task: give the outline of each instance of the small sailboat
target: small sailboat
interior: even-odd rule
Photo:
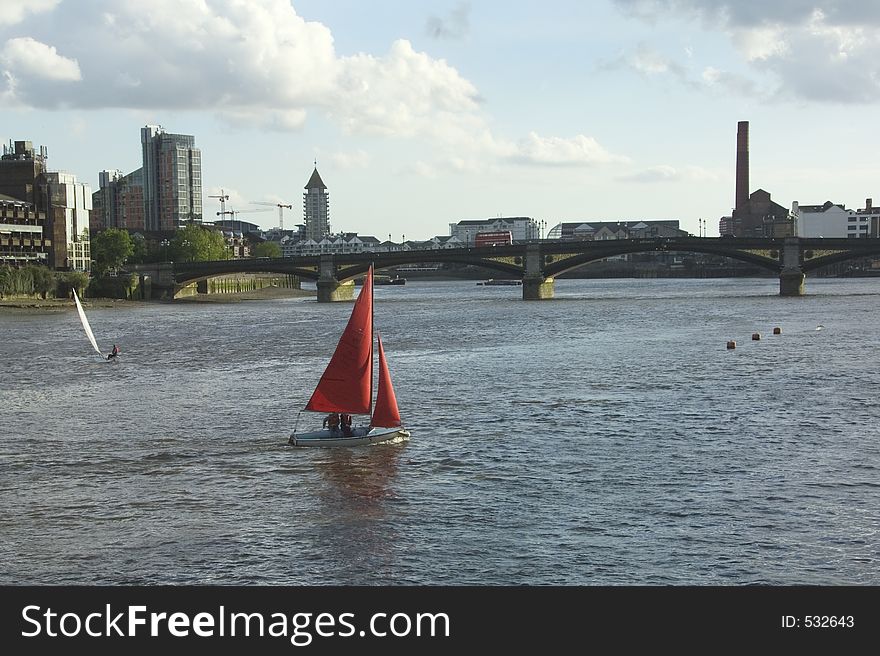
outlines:
[[[88,337],[89,341],[97,353],[104,359],[104,355],[98,346],[94,335],[77,294],[75,288],[72,290],[78,314],[87,337]]]
[[[315,431],[291,434],[287,444],[294,446],[355,446],[402,440],[410,437],[410,432],[403,427],[381,340],[377,332],[378,358],[378,380],[375,403],[373,405],[373,270],[370,266],[349,320],[333,355],[304,411],[349,415],[370,415],[369,424],[361,426],[353,426],[347,430],[342,427],[330,427]]]

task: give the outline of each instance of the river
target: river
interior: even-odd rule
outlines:
[[[877,535],[880,523],[880,434],[876,396],[880,385],[879,279],[808,279],[805,298],[780,298],[776,279],[557,280],[554,301],[522,302],[520,287],[478,287],[474,281],[420,281],[375,289],[375,311],[410,442],[348,449],[295,449],[285,444],[347,321],[351,304],[318,305],[313,298],[225,303],[157,303],[86,309],[101,349],[121,346],[120,362],[108,365],[93,352],[74,312],[0,311],[2,383],[0,395],[0,584],[517,584],[610,585],[879,584]],[[301,415],[300,429],[320,422],[321,416]]]

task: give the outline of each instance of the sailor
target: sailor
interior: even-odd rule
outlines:
[[[119,350],[118,345],[114,344],[110,353],[107,357],[107,360],[109,360],[117,357],[120,351]]]
[[[340,417],[338,413],[332,411],[324,420],[322,426],[328,428],[332,433],[339,429],[340,421]]]
[[[343,434],[347,437],[351,437],[353,435],[352,428],[352,419],[351,415],[347,413],[343,413],[340,418],[341,420],[341,426]]]

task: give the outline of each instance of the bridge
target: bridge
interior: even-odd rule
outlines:
[[[718,255],[759,266],[778,275],[780,296],[800,296],[805,294],[805,275],[824,266],[849,260],[880,255],[880,239],[804,238],[664,237],[616,240],[588,241],[544,240],[492,247],[400,251],[383,253],[329,254],[288,258],[266,258],[170,263],[135,267],[141,274],[155,276],[152,286],[172,288],[175,294],[183,287],[194,282],[199,283],[216,276],[240,273],[274,273],[294,275],[317,282],[318,302],[347,301],[354,297],[354,279],[366,273],[371,263],[377,269],[424,263],[455,263],[480,266],[522,280],[523,300],[553,299],[555,277],[595,261],[626,254],[649,252],[685,252]]]

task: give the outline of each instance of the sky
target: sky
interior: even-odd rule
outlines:
[[[551,227],[563,221],[677,219],[685,231],[717,237],[719,220],[733,206],[737,121],[750,121],[750,190],[765,189],[780,205],[835,203],[858,209],[872,196],[880,203],[880,159],[874,150],[880,130],[880,3],[861,0],[507,0],[151,0],[0,0],[0,141],[27,140],[48,147],[49,169],[69,171],[96,190],[101,169],[135,170],[141,166],[140,127],[159,124],[168,132],[194,135],[202,154],[205,220],[216,218],[221,190],[242,219],[269,228],[279,225],[278,208],[258,203],[283,203],[285,228],[302,222],[302,192],[315,164],[329,191],[331,229],[393,239],[422,239],[449,234],[450,222],[526,215]]]

